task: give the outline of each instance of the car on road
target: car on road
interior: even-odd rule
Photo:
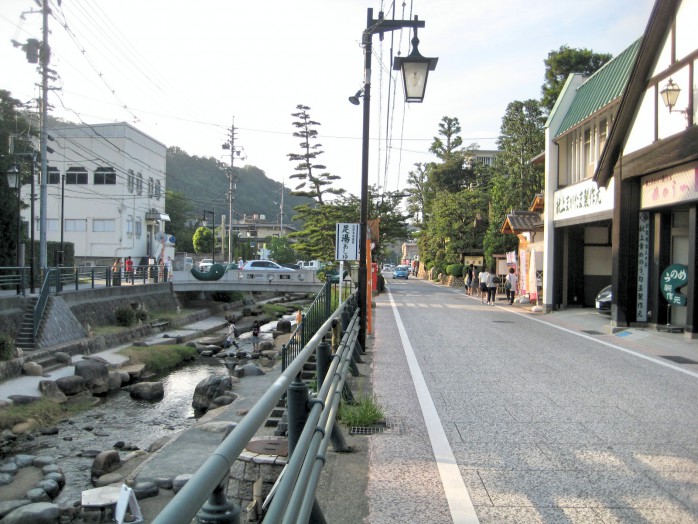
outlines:
[[[291,269],[295,270],[299,270],[303,268],[300,265],[292,263],[283,263],[279,265],[283,266],[282,267]]]
[[[244,270],[276,271],[284,271],[291,272],[296,270],[290,268],[284,267],[272,261],[268,260],[252,260],[245,262],[241,269]]]
[[[402,278],[406,280],[408,279],[410,271],[408,266],[401,265],[403,266],[398,266],[394,268],[393,273],[393,279]]]
[[[194,266],[193,258],[191,257],[185,257],[184,262],[185,270],[189,270],[193,268]]]
[[[211,267],[213,264],[213,259],[207,258],[206,259],[202,259],[199,263],[198,268],[200,271],[205,272],[209,271]]]
[[[598,292],[595,298],[595,306],[598,312],[602,314],[611,314],[612,294],[612,286],[608,285]]]

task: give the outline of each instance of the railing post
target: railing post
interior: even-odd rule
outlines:
[[[289,386],[287,392],[288,431],[289,458],[291,456],[306,423],[308,414],[308,405],[307,407],[309,389],[308,385],[303,381],[300,374],[300,372]]]
[[[316,352],[316,369],[317,391],[321,390],[324,381],[327,377],[332,354],[332,349],[330,344],[323,337],[323,341],[318,346]],[[345,452],[351,449],[347,444],[340,429],[336,423],[332,425],[331,440],[333,448],[336,452]]]
[[[228,479],[227,475],[220,484],[216,488],[198,513],[196,519],[199,524],[240,524],[241,509],[226,498],[226,488]]]

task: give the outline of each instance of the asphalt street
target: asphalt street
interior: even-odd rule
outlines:
[[[398,430],[368,437],[367,523],[442,522],[608,523],[613,522],[698,522],[698,365],[680,364],[664,357],[682,357],[698,361],[698,344],[681,334],[659,333],[651,329],[630,329],[612,333],[608,319],[588,308],[544,314],[533,314],[529,306],[508,306],[503,298],[491,307],[457,289],[413,279],[405,281],[388,279],[387,292],[375,297],[375,334],[372,340],[373,388]]]

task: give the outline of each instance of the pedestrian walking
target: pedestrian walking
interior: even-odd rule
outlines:
[[[112,285],[117,286],[121,285],[121,258],[116,258],[112,266]]]
[[[166,272],[167,280],[172,280],[173,264],[172,258],[168,256],[165,263],[165,268]]]
[[[472,295],[474,288],[475,272],[474,265],[471,263],[467,269],[465,285],[467,295]]]
[[[506,277],[505,285],[505,289],[507,297],[508,302],[511,306],[513,304],[515,296],[517,284],[517,277],[514,266],[509,268],[509,271]]]
[[[490,305],[494,305],[495,301],[497,285],[497,280],[496,282],[497,276],[493,267],[488,273],[486,281],[488,293],[487,296],[487,303]]]
[[[135,283],[133,271],[133,262],[130,255],[126,259],[124,264],[125,272],[126,283]]]
[[[258,321],[254,321],[252,332],[252,338],[253,352],[257,352],[259,349],[259,341],[260,329],[260,325]]]
[[[481,298],[481,302],[483,304],[488,297],[488,290],[487,281],[489,274],[487,270],[485,268],[478,274]]]
[[[238,350],[240,349],[237,343],[237,338],[239,337],[240,333],[238,329],[235,325],[233,321],[231,320],[228,327],[228,334],[224,346],[226,349],[233,345]]]

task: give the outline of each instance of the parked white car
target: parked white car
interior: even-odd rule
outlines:
[[[272,261],[268,260],[252,260],[247,262],[242,266],[242,270],[252,270],[273,271],[277,271],[294,272],[295,270],[290,268],[284,267]]]
[[[198,267],[199,270],[205,272],[209,271],[211,267],[213,264],[213,259],[208,258],[206,259],[202,259]]]

